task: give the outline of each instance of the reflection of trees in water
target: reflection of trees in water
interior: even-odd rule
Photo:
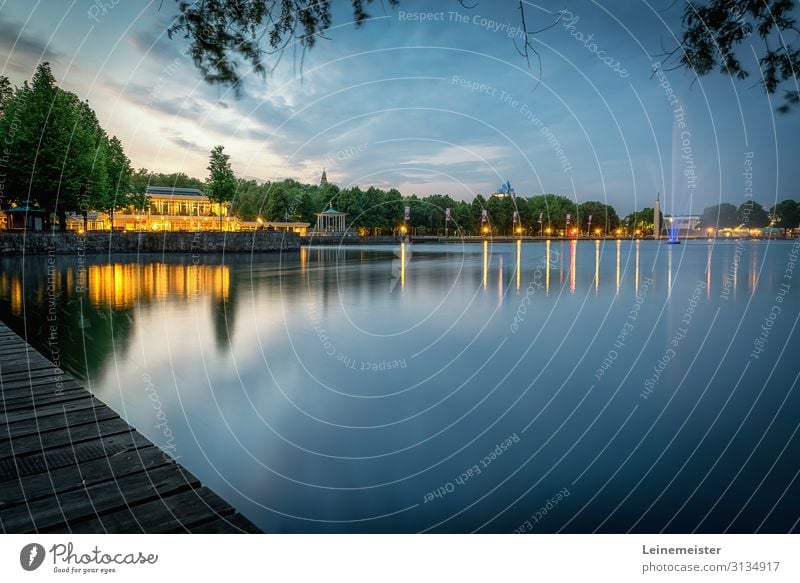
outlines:
[[[230,277],[230,271],[228,265],[219,267],[225,267],[224,275],[225,281],[225,293],[216,294],[212,294],[211,301],[211,315],[214,327],[215,340],[218,351],[224,353],[230,349],[230,339],[233,335],[233,329],[236,311],[236,293],[235,277]]]

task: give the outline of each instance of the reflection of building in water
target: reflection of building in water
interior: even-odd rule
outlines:
[[[14,274],[10,275],[4,271],[0,276],[0,297],[8,298],[10,306],[11,312],[14,316],[21,316],[23,313],[23,293],[22,284],[19,274]]]
[[[88,293],[90,303],[95,306],[131,307],[137,301],[162,300],[168,298],[194,299],[209,295],[215,299],[227,300],[230,292],[230,268],[226,265],[189,265],[156,263],[144,264],[117,264],[89,265],[88,270]]]

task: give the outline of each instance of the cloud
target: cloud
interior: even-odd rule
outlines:
[[[201,146],[195,142],[191,141],[179,136],[169,138],[173,143],[183,149],[196,152],[204,153],[208,152],[210,148]]]
[[[58,62],[62,54],[43,41],[26,32],[23,24],[17,22],[0,20],[0,59],[5,60],[5,67],[27,75],[42,61]]]

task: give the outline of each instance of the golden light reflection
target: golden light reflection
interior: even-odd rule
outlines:
[[[503,275],[503,257],[501,254],[499,257],[498,280],[498,284],[497,288],[498,292],[498,304],[502,304],[504,292]]]
[[[488,285],[488,241],[483,241],[483,286],[485,290]]]
[[[112,306],[116,308],[132,307],[138,301],[162,300],[171,297],[195,299],[202,295],[209,295],[219,299],[228,299],[230,288],[230,268],[225,265],[217,265],[147,264],[117,264],[91,265],[87,268],[88,296],[91,304],[97,306]]]
[[[300,246],[300,269],[301,273],[306,273],[307,269],[308,257],[308,246]]]
[[[758,246],[751,246],[750,249],[751,257],[749,279],[749,290],[751,295],[755,293],[758,283],[757,264],[757,260]]]
[[[599,293],[599,274],[600,252],[600,241],[595,239],[595,287],[596,295],[600,294]]]
[[[617,240],[616,243],[616,293],[619,294],[620,288],[620,283],[621,275],[620,268],[621,246],[621,240]]]
[[[521,286],[521,240],[517,240],[516,245],[516,289],[518,294]]]
[[[401,265],[400,270],[401,290],[403,290],[405,286],[405,280],[406,258],[406,246],[405,242],[401,242]]]
[[[636,294],[638,297],[639,291],[639,269],[640,261],[639,263],[640,251],[640,242],[638,239],[635,244],[636,253],[635,254],[635,286]]]
[[[21,280],[18,276],[14,275],[11,280],[10,292],[10,305],[12,314],[16,316],[21,316],[23,312],[23,290]]]
[[[546,295],[549,295],[550,281],[550,276],[551,254],[551,241],[548,239],[546,242]]]
[[[706,268],[707,276],[706,286],[707,294],[707,299],[711,298],[711,280],[711,259],[712,255],[713,245],[709,244],[707,254],[707,264]]]
[[[571,240],[570,243],[570,293],[574,294],[576,286],[576,252],[577,240]]]

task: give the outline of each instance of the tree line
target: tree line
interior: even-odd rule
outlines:
[[[96,115],[86,101],[82,101],[74,94],[58,87],[48,63],[42,63],[38,67],[30,83],[26,82],[20,87],[13,87],[6,77],[0,77],[0,137],[3,147],[0,165],[1,180],[0,203],[5,209],[11,201],[20,204],[37,204],[46,211],[46,222],[55,214],[64,228],[66,212],[81,212],[85,215],[90,210],[112,212],[129,204],[128,195],[130,183],[131,166],[119,139],[106,133],[100,125]]]
[[[31,81],[14,88],[6,77],[0,77],[0,143],[4,144],[0,158],[0,206],[7,209],[10,204],[37,204],[46,211],[47,220],[56,215],[61,228],[66,228],[66,213],[98,211],[111,214],[125,208],[148,209],[147,185],[201,189],[213,201],[230,204],[233,215],[244,221],[265,220],[316,223],[316,213],[330,207],[348,213],[348,223],[352,229],[371,235],[393,234],[403,225],[421,235],[459,234],[526,235],[650,235],[654,225],[654,209],[644,208],[621,218],[613,207],[599,201],[579,202],[554,193],[524,197],[476,195],[471,202],[456,200],[445,194],[405,197],[395,189],[350,187],[340,188],[333,184],[307,185],[290,179],[263,183],[236,178],[223,145],[210,150],[208,176],[205,180],[178,173],[162,173],[141,169],[134,171],[120,141],[103,130],[94,111],[74,94],[58,87],[48,63],[40,63]],[[786,199],[768,210],[751,200],[737,207],[727,202],[703,209],[701,227],[723,228],[736,226],[794,228],[800,223],[800,203]],[[406,206],[410,209],[410,220],[404,220]],[[446,209],[450,209],[450,220],[446,222]]]
[[[735,228],[740,226],[748,228],[761,228],[771,226],[787,230],[797,228],[800,223],[800,203],[790,199],[786,199],[768,209],[754,201],[747,201],[741,204],[738,208],[734,205],[729,203],[723,203],[705,208],[701,216],[700,224],[701,228]]]

